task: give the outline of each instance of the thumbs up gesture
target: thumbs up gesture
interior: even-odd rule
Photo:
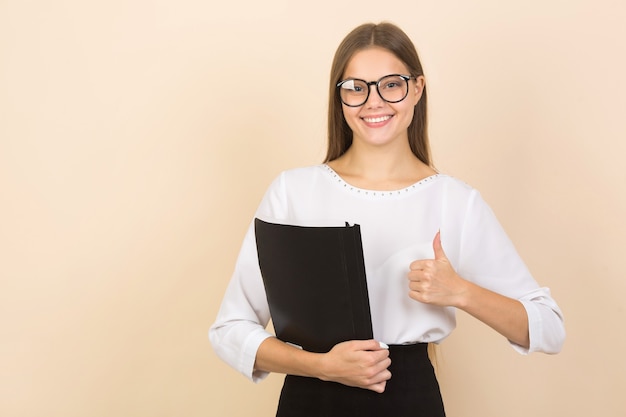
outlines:
[[[442,246],[440,232],[435,235],[433,242],[434,259],[416,260],[410,264],[410,270],[408,274],[409,286],[409,296],[413,299],[423,303],[441,306],[449,306],[462,307],[463,301],[468,289],[468,282],[461,278],[455,271],[447,258]]]

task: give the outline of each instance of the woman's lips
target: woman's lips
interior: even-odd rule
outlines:
[[[385,115],[387,116],[366,117],[363,117],[363,120],[369,123],[379,123],[387,120],[391,118],[393,116],[389,115]]]

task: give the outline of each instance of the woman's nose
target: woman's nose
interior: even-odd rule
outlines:
[[[368,87],[370,90],[369,95],[365,104],[366,106],[371,107],[376,106],[380,106],[384,101],[380,95],[377,87],[376,84],[369,84]]]

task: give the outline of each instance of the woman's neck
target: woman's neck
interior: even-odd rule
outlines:
[[[404,152],[387,152],[382,149],[375,152],[362,152],[352,147],[343,155],[327,164],[348,183],[360,188],[375,190],[393,190],[405,188],[437,172],[419,160],[409,149]]]

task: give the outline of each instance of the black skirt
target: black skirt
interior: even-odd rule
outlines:
[[[391,379],[387,382],[385,391],[381,394],[369,390],[346,386],[342,384],[312,378],[286,375],[278,406],[277,417],[380,417],[384,416],[399,417],[446,417],[438,383],[428,355],[427,344],[415,344],[413,345],[390,345],[391,365],[389,369],[392,375]]]

